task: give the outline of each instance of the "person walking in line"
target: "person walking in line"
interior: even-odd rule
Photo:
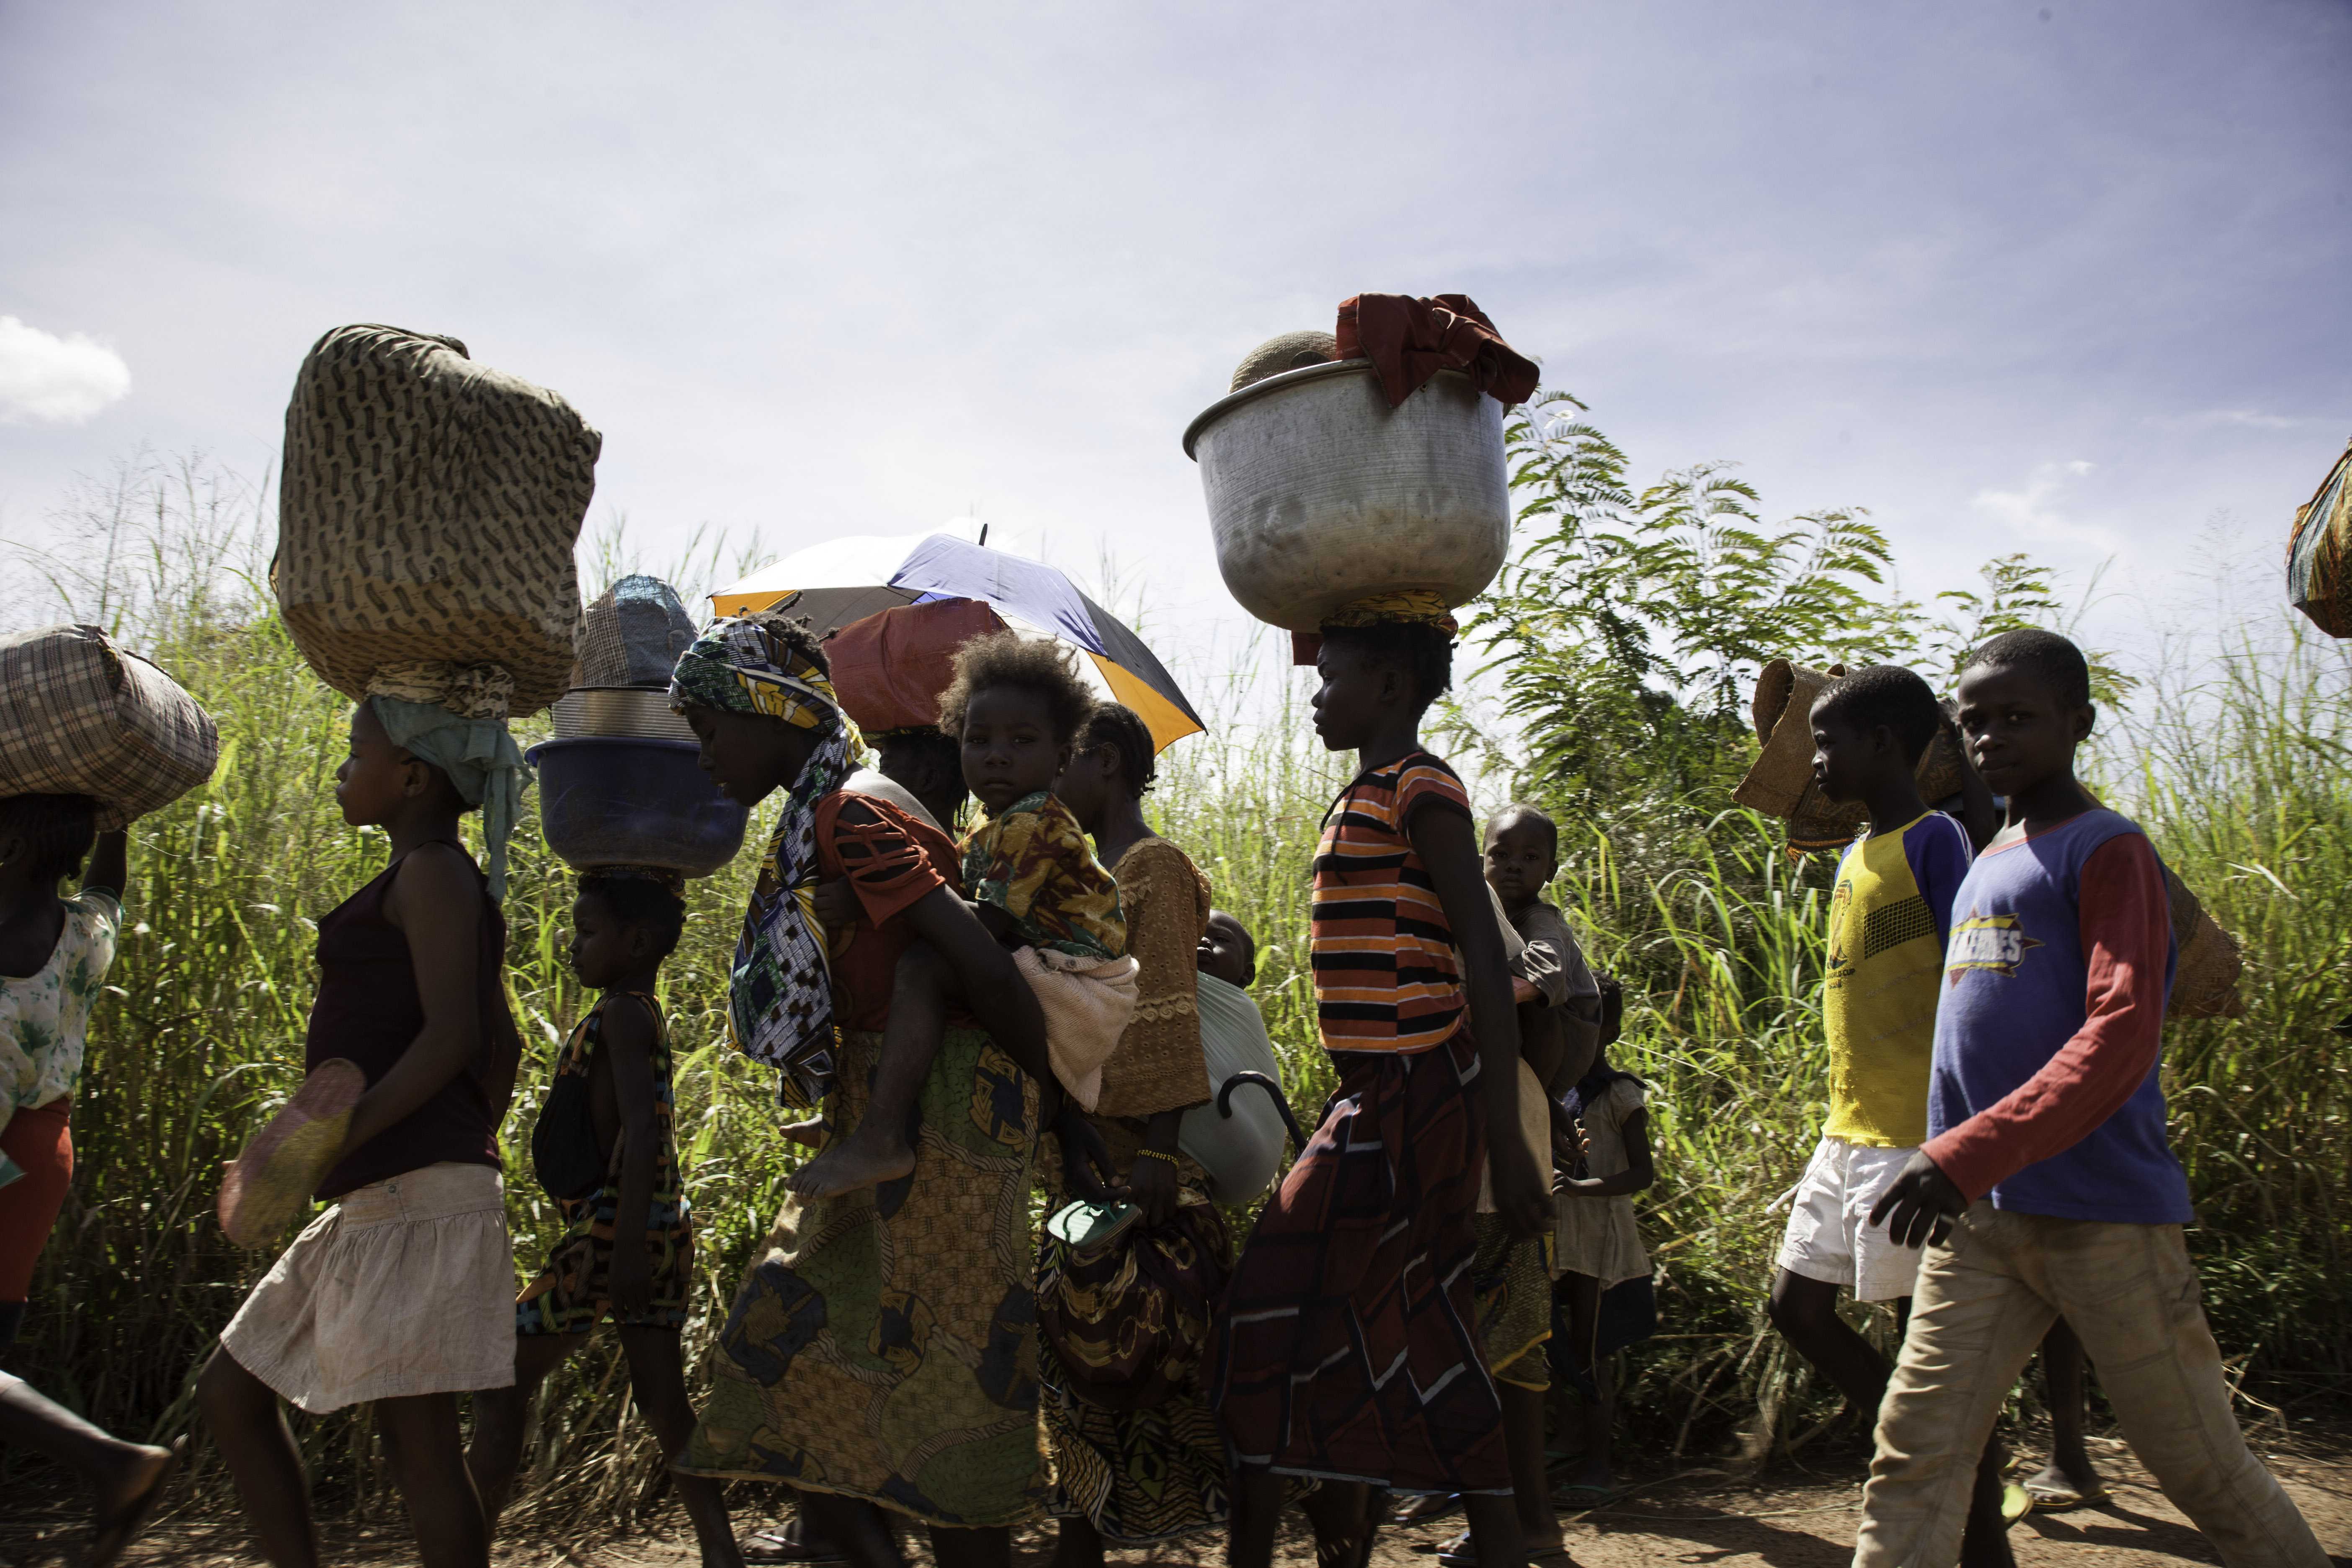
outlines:
[[[1996,636],[1972,654],[1959,679],[1959,721],[1989,785],[2007,798],[2006,821],[1960,884],[1937,1016],[1926,1138],[1870,1212],[1895,1245],[1925,1247],[1908,1331],[1881,1412],[1854,1561],[1858,1568],[1946,1568],[1958,1556],[1978,1463],[2002,1403],[2037,1343],[2062,1313],[2095,1364],[2125,1436],[2170,1500],[2205,1533],[2229,1568],[2321,1568],[2329,1561],[2297,1509],[2245,1445],[2181,1231],[2193,1215],[2184,1173],[2168,1142],[2160,1075],[2161,1029],[2176,958],[2162,868],[2147,838],[2128,818],[2098,806],[2074,778],[2074,753],[2095,725],[2086,659],[2067,638],[2036,629]]]

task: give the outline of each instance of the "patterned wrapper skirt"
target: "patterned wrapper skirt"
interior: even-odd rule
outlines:
[[[1472,1273],[1480,1344],[1486,1363],[1496,1381],[1539,1391],[1549,1387],[1549,1367],[1542,1350],[1553,1332],[1552,1238],[1549,1233],[1524,1240],[1514,1240],[1501,1215],[1481,1213],[1475,1217],[1476,1249]]]
[[[771,1480],[862,1499],[927,1522],[968,1529],[1018,1524],[1039,1515],[1044,1489],[1039,1440],[1034,1257],[1028,1210],[1039,1101],[1034,1083],[980,1031],[950,1028],[917,1107],[916,1166],[910,1176],[833,1199],[788,1198],[720,1332],[717,1377],[679,1469],[718,1478]],[[866,1112],[880,1036],[849,1032],[843,1038],[842,1068],[824,1110],[826,1142],[846,1134]]]
[[[1465,1030],[1438,1047],[1412,1054],[1332,1053],[1341,1083],[1330,1111],[1260,1216],[1239,1260],[1212,1351],[1211,1398],[1241,1468],[1378,1486],[1402,1492],[1508,1492],[1510,1484],[1498,1395],[1481,1352],[1474,1299],[1475,1211],[1485,1150],[1476,1049]]]

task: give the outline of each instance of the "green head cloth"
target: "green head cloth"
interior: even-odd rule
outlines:
[[[506,847],[520,816],[522,793],[531,775],[508,725],[507,704],[513,682],[505,671],[490,666],[458,667],[432,663],[383,668],[370,683],[369,700],[394,744],[444,771],[466,804],[481,807],[489,895],[502,902],[506,888]]]

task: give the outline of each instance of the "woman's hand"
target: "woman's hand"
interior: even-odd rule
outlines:
[[[1114,1173],[1108,1148],[1098,1130],[1090,1123],[1075,1102],[1066,1101],[1053,1124],[1063,1153],[1066,1190],[1074,1196],[1098,1205],[1114,1201],[1109,1183]]]
[[[1167,1160],[1139,1153],[1129,1169],[1128,1184],[1118,1190],[1118,1195],[1141,1210],[1141,1223],[1147,1228],[1157,1228],[1171,1216],[1178,1205],[1177,1166]]]
[[[856,925],[861,912],[860,900],[846,879],[817,883],[813,898],[813,906],[817,921],[830,931],[841,931]]]

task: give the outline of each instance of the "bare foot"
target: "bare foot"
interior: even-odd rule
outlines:
[[[98,1478],[93,1541],[83,1561],[94,1568],[110,1562],[136,1538],[161,1501],[184,1453],[186,1440],[184,1436],[169,1447],[136,1445],[111,1471]]]
[[[913,1152],[902,1142],[866,1136],[863,1127],[859,1132],[819,1155],[789,1179],[789,1189],[806,1199],[830,1198],[908,1175],[916,1165]]]
[[[813,1119],[805,1121],[785,1124],[781,1132],[787,1140],[810,1147],[819,1147],[824,1141],[822,1119]]]

